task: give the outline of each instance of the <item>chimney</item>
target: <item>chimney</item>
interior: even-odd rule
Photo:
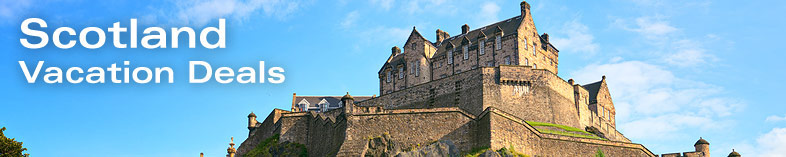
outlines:
[[[399,47],[395,46],[393,48],[392,46],[391,52],[392,50],[392,55],[396,55],[401,53],[401,49]]]
[[[572,78],[568,80],[568,82],[570,85],[574,85],[574,80]]]
[[[296,106],[296,93],[293,93],[292,103],[292,107],[291,111],[294,112],[299,112],[300,110],[300,108]]]
[[[542,34],[544,35],[540,35],[542,36],[540,37],[544,39],[546,43],[550,43],[549,40],[549,35],[546,33]]]
[[[436,30],[437,43],[440,43],[446,39],[450,37],[450,35],[446,32],[443,31],[439,29]]]
[[[467,32],[471,29],[470,28],[467,24],[463,24],[461,28],[462,28],[462,34],[464,34],[469,33]]]
[[[521,17],[525,17],[529,11],[530,10],[530,6],[526,1],[522,1],[520,4],[521,10]]]

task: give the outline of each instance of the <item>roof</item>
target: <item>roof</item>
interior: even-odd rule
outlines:
[[[336,105],[337,105],[341,102],[342,96],[296,96],[294,102],[292,103],[297,104],[301,102],[301,101],[305,99],[309,104],[314,105],[315,105],[322,101],[323,99],[327,101],[331,106]],[[352,98],[356,101],[360,101],[364,100],[369,99],[372,97],[370,96],[355,96]]]
[[[733,150],[728,156],[729,157],[741,157],[741,155],[737,152]]]
[[[588,91],[589,95],[589,101],[590,103],[597,102],[597,96],[600,90],[603,80],[592,83],[581,86],[584,88]]]
[[[465,37],[470,43],[474,43],[478,41],[479,37],[482,39],[486,37],[494,36],[498,32],[502,31],[502,33],[509,34],[517,33],[518,28],[519,28],[523,18],[522,19],[520,15],[504,20],[476,29],[472,30],[465,34],[461,34],[448,38],[444,40],[440,43],[434,43],[434,45],[437,45],[437,51],[434,56],[437,56],[446,54],[448,45],[459,46],[462,44],[462,41]]]
[[[707,141],[700,137],[700,139],[693,145],[695,146],[696,145],[705,144],[709,145],[709,143]]]

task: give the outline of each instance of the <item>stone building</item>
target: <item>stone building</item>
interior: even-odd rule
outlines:
[[[278,134],[279,140],[305,145],[310,156],[361,156],[382,151],[390,155],[438,141],[449,141],[461,152],[482,148],[492,149],[511,148],[532,156],[590,156],[602,151],[607,156],[657,156],[642,145],[633,143],[616,129],[616,111],[604,76],[599,76],[599,81],[584,85],[576,84],[573,79],[564,80],[558,76],[558,50],[550,43],[548,33],[539,34],[535,27],[528,2],[520,2],[520,15],[472,30],[468,25],[463,25],[461,34],[454,36],[436,29],[436,41],[432,42],[422,36],[414,27],[403,48],[393,47],[390,55],[378,72],[380,96],[363,98],[346,95],[339,97],[300,97],[294,94],[291,111],[275,109],[262,121],[257,121],[255,113],[248,115],[249,137],[238,147],[237,154],[242,156],[266,139]],[[383,147],[372,143],[381,139],[388,146]],[[324,108],[333,104],[341,104],[333,108]],[[328,105],[309,106],[316,103]]]

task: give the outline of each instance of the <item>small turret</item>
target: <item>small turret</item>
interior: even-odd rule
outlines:
[[[733,149],[733,151],[727,156],[730,157],[741,157],[741,155]]]
[[[694,145],[696,153],[697,152],[701,152],[703,153],[705,157],[709,157],[710,156],[709,147],[709,143],[701,137],[700,138]]]
[[[257,119],[256,121],[257,116],[252,112],[248,115],[248,127],[249,131],[252,131],[255,127],[256,129]]]
[[[354,98],[347,92],[348,93],[341,98],[342,103],[346,106],[350,106],[348,105],[354,104]]]

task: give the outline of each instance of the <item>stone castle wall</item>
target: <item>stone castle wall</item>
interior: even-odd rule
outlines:
[[[595,154],[598,149],[602,150],[606,156],[655,156],[651,152],[641,145],[625,142],[608,141],[547,134],[542,134],[538,132],[534,128],[512,115],[498,110],[493,109],[481,120],[488,119],[491,130],[490,135],[490,148],[495,149],[514,147],[518,151],[523,152],[532,156],[586,156]]]

